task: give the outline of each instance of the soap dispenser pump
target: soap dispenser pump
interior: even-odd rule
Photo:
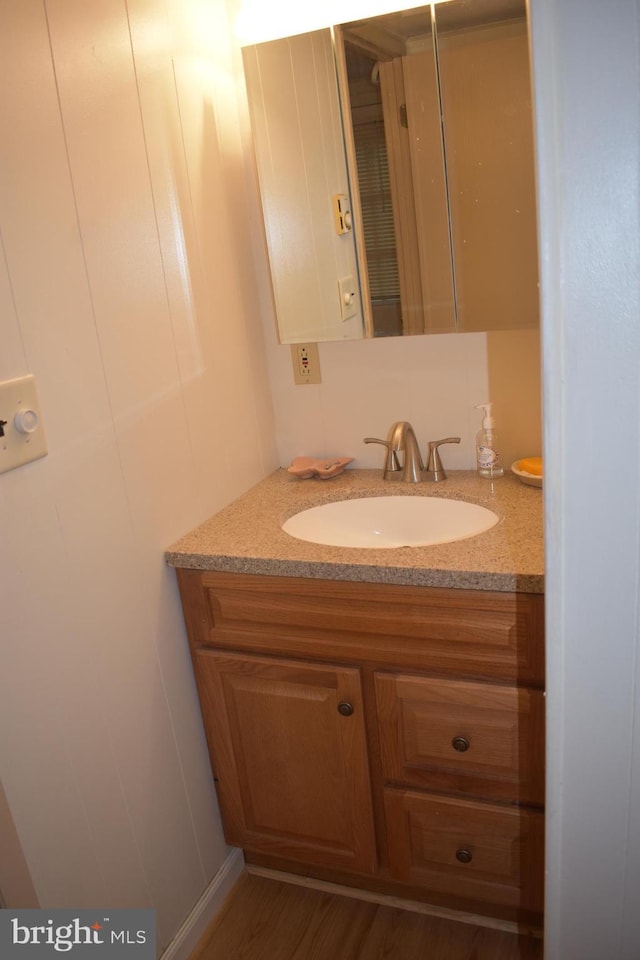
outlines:
[[[476,454],[478,474],[482,477],[490,479],[502,477],[504,473],[504,469],[498,447],[497,433],[495,429],[495,421],[492,415],[492,403],[477,404],[475,408],[483,411],[482,427],[476,436]]]

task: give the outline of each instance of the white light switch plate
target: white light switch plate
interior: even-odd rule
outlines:
[[[47,456],[47,447],[34,378],[31,374],[21,378],[0,382],[0,430],[3,434],[0,438],[0,473],[8,471],[34,460]]]

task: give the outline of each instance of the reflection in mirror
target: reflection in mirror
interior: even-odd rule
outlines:
[[[466,331],[518,329],[537,326],[539,313],[536,209],[531,82],[525,0],[457,0],[435,7],[453,251],[455,269],[458,330]]]
[[[344,50],[354,153],[356,158],[354,178],[360,199],[362,228],[361,244],[364,248],[363,283],[368,290],[374,336],[454,331],[455,309],[437,70],[429,6],[345,24],[336,31],[339,61]]]
[[[446,3],[353,22],[338,28],[338,62],[345,62],[350,118],[346,141],[354,146],[353,180],[360,197],[362,274],[375,335],[502,329],[536,326],[538,314],[536,233],[531,101],[525,0],[454,0]]]
[[[243,59],[280,343],[353,339],[363,338],[363,323],[355,245],[349,217],[349,180],[344,146],[331,30],[327,30],[266,42],[243,48]]]
[[[538,325],[537,254],[530,78],[525,0],[450,0],[442,3],[343,24],[332,32],[328,29],[244,48],[244,63],[280,340],[284,343],[455,331],[513,330]]]

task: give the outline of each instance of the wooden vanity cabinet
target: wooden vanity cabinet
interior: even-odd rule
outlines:
[[[244,849],[247,861],[470,912],[536,924],[542,911],[544,767],[543,596],[179,570],[180,590],[226,838]]]

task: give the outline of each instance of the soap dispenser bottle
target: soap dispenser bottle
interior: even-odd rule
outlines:
[[[498,449],[498,442],[494,419],[492,415],[492,403],[477,404],[475,408],[483,411],[482,427],[476,436],[476,454],[478,474],[482,477],[490,479],[502,477],[504,472],[501,456]]]

